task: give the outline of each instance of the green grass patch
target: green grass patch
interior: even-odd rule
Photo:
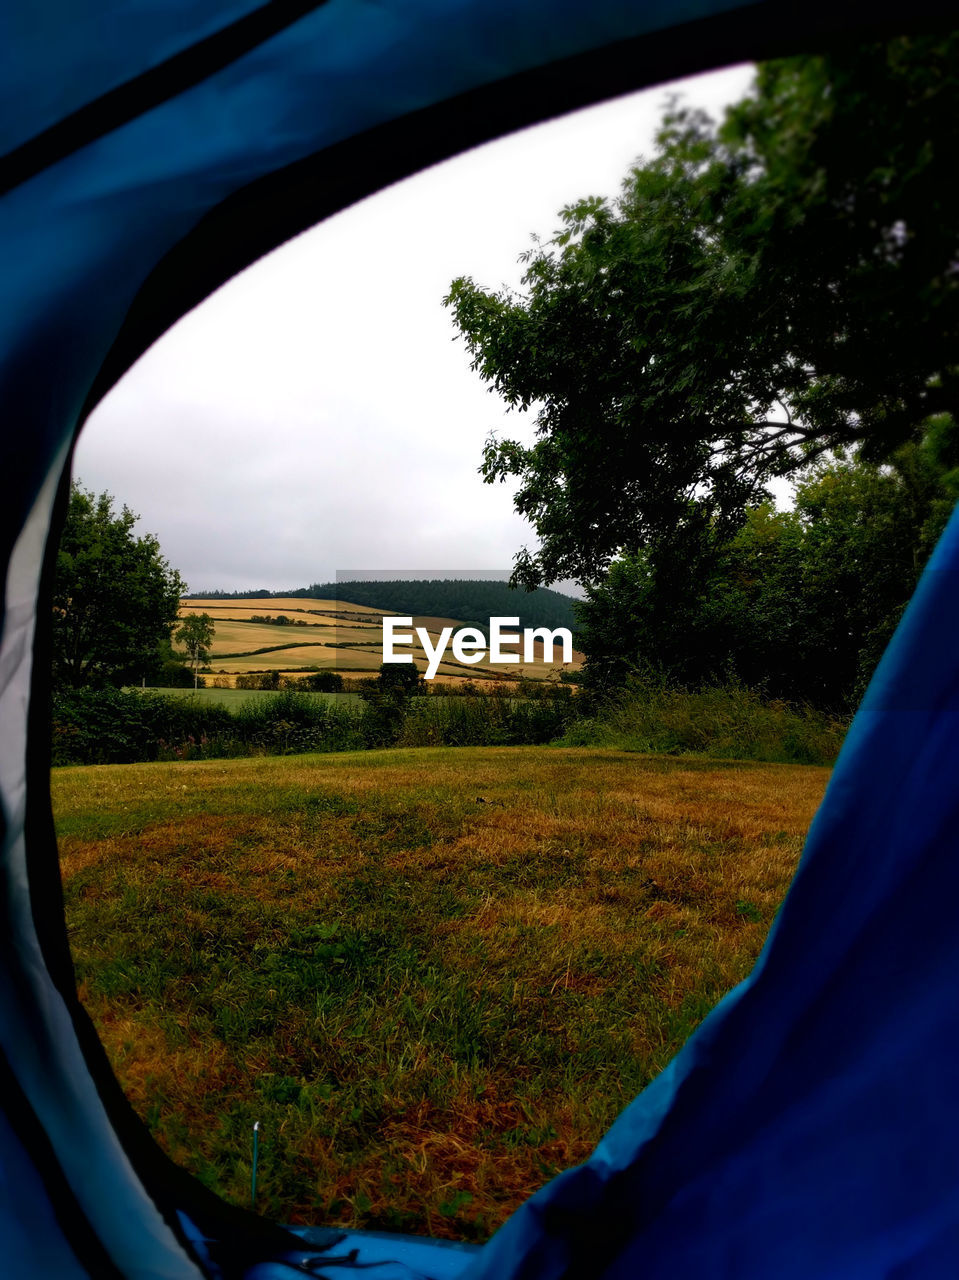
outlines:
[[[221,1195],[242,1205],[248,1199],[251,1125],[261,1121],[260,1208],[273,1219],[484,1239],[533,1191],[556,1172],[584,1159],[621,1108],[665,1065],[709,1008],[750,970],[795,867],[804,833],[827,780],[823,769],[640,756],[612,750],[502,748],[424,749],[59,769],[52,778],[70,935],[81,992],[129,1097],[165,1149]]]

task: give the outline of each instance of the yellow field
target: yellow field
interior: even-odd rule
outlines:
[[[287,615],[306,616],[315,612],[331,614],[368,614],[375,618],[383,617],[383,610],[357,604],[325,599],[293,597],[289,598],[263,599],[254,598],[233,600],[213,599],[183,601],[183,612],[206,612],[215,617],[218,613],[222,616],[276,615],[282,613]]]
[[[306,645],[301,648],[289,648],[242,658],[214,657],[209,664],[214,671],[226,670],[233,672],[261,672],[273,670],[301,669],[313,666],[326,670],[354,668],[371,671],[377,670],[383,659],[379,651],[343,649],[318,645]]]
[[[311,667],[343,673],[375,672],[382,663],[382,620],[393,613],[343,601],[293,597],[276,599],[192,600],[181,602],[180,616],[205,612],[214,619],[215,630],[210,667],[215,673],[241,674],[279,670],[293,673]],[[542,644],[538,644],[535,660],[530,663],[491,664],[485,659],[470,665],[457,662],[449,645],[434,679],[445,682],[487,677],[546,679],[564,670],[562,662],[545,663]],[[426,628],[434,645],[444,627],[458,628],[466,624],[451,618],[415,616],[411,626]],[[410,652],[420,672],[427,670],[428,656],[417,639],[412,645],[400,647],[397,652]],[[295,621],[287,625],[252,622],[251,618],[282,615]],[[574,652],[571,670],[580,668],[582,656]]]
[[[380,625],[338,624],[331,618],[319,625],[299,626],[278,626],[231,619],[214,622],[216,627],[212,651],[215,657],[231,653],[246,652],[263,647],[289,646],[306,643],[331,644],[354,642],[380,645],[382,632]]]

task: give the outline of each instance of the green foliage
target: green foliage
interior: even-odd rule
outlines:
[[[489,692],[397,698],[379,693],[371,681],[373,697],[360,701],[291,690],[249,697],[237,706],[194,697],[112,689],[61,690],[54,698],[52,730],[54,765],[95,764],[349,751],[393,745],[404,747],[520,746],[550,744],[618,746],[635,751],[715,754],[735,758],[810,763],[831,762],[839,748],[844,725],[821,714],[767,702],[743,688],[708,689],[694,695],[634,681],[627,693],[607,701],[601,712],[588,717],[589,702],[563,684],[530,683],[527,697],[508,686],[494,686]]]
[[[414,663],[383,663],[379,667],[378,684],[381,691],[408,697],[413,695],[420,691],[425,683]]]
[[[190,613],[185,616],[175,634],[175,639],[184,646],[189,657],[194,680],[194,687],[197,687],[199,667],[209,661],[210,650],[214,637],[215,628],[213,618],[205,612],[200,614]]]
[[[197,690],[205,687],[205,681],[203,677],[192,673],[190,669],[174,658],[162,660],[153,675],[152,685],[157,688],[187,688]]]
[[[270,698],[250,700],[231,713],[234,733],[247,751],[266,751],[272,754],[291,754],[300,752],[354,750],[366,745],[362,712],[355,704],[318,700],[305,693],[293,691],[283,691]]]
[[[184,665],[181,655],[174,654],[171,638],[165,635],[158,643],[156,657],[152,670],[145,673],[145,677],[150,686],[164,688],[202,688],[205,682],[199,677],[195,678],[189,667]]]
[[[262,615],[252,614],[249,619],[249,622],[263,625],[272,625],[285,626],[296,625],[296,626],[319,625],[314,623],[309,623],[304,619],[293,619],[283,614],[275,616],[271,615]]]
[[[735,683],[692,691],[671,687],[661,682],[634,679],[614,696],[608,697],[594,715],[573,721],[560,743],[565,746],[604,746],[645,753],[704,756],[780,763],[830,765],[837,758],[848,723],[807,706],[792,707],[781,701],[764,699],[755,692]]]
[[[370,682],[358,701],[339,701],[292,689],[257,697],[228,708],[209,701],[134,690],[63,690],[54,698],[52,728],[52,760],[55,765],[117,763],[179,759],[207,759],[258,754],[278,755],[377,748],[395,744],[408,746],[525,745],[555,741],[577,717],[576,701],[567,686],[554,686],[528,699],[505,692],[451,698],[397,695]]]
[[[56,687],[131,683],[154,673],[158,664],[158,646],[167,639],[175,620],[184,583],[162,556],[155,536],[133,534],[137,516],[125,506],[118,515],[113,508],[113,499],[107,492],[96,496],[75,483],[71,487],[66,520],[58,552],[53,593],[53,679]]]
[[[670,543],[614,562],[604,581],[591,588],[580,606],[577,642],[586,656],[585,686],[593,695],[606,696],[622,687],[631,676],[658,677],[673,685],[700,687],[733,678],[768,695],[846,713],[854,708],[909,598],[954,500],[952,473],[944,470],[957,433],[941,421],[923,444],[902,446],[891,467],[837,460],[821,464],[797,487],[795,510],[778,513],[769,503],[747,510],[744,524],[732,538],[723,538],[707,519],[689,520]]]
[[[232,710],[211,703],[147,692],[89,688],[63,690],[54,695],[52,722],[52,761],[53,765],[119,763],[162,760],[231,757],[255,754],[287,754],[310,751],[335,751],[361,748],[367,743],[361,711],[357,706],[317,700],[308,694],[291,692],[249,701]]]
[[[276,691],[280,689],[281,677],[278,669],[264,672],[241,674],[236,677],[236,688],[246,690],[261,690]]]
[[[663,121],[656,154],[631,170],[618,202],[587,198],[561,211],[561,230],[528,254],[523,294],[491,293],[464,277],[453,282],[446,300],[479,374],[511,408],[536,411],[537,441],[489,440],[482,465],[487,482],[519,479],[515,508],[533,523],[541,549],[518,556],[514,579],[527,586],[569,577],[596,582],[613,556],[671,539],[689,522],[692,498],[722,537],[738,528],[746,508],[764,500],[770,478],[790,474],[828,451],[860,444],[874,462],[919,435],[933,414],[959,415],[959,282],[954,202],[946,198],[959,141],[959,36],[936,34],[777,62],[761,67],[754,93],[728,111],[721,125],[674,102]]]
[[[538,745],[558,740],[578,716],[576,702],[568,686],[544,686],[537,697],[517,697],[507,687],[491,692],[448,698],[439,697],[416,700],[410,708],[395,740],[401,746],[455,746]]]
[[[412,696],[420,690],[424,683],[415,665],[411,664],[384,663],[380,665],[378,678],[362,682],[358,692],[366,705],[364,721],[368,746],[391,746],[400,739]]]
[[[339,692],[343,690],[344,684],[343,677],[338,673],[330,671],[318,671],[305,676],[299,682],[301,687],[317,692]]]
[[[230,714],[221,708],[148,692],[126,691],[115,688],[66,688],[54,693],[52,712],[52,761],[53,765],[122,763],[163,759],[177,755],[202,754],[204,747],[230,732],[232,725]]]

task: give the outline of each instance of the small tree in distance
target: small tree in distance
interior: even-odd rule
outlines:
[[[189,613],[183,620],[175,635],[175,639],[184,646],[189,657],[194,679],[194,690],[198,684],[198,671],[201,664],[205,664],[209,659],[215,629],[212,617],[206,613]]]
[[[423,685],[423,679],[414,663],[384,663],[379,668],[378,684],[381,692],[399,695],[403,697],[408,697],[422,691]]]

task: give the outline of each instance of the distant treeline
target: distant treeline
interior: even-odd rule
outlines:
[[[267,599],[306,595],[307,592],[300,590],[285,592],[272,591],[268,589],[262,588],[261,589],[234,591],[214,590],[188,593],[181,598],[188,600],[221,599],[226,600]]]
[[[184,597],[188,599],[225,599],[313,598],[340,600],[400,614],[447,617],[486,628],[493,616],[518,616],[520,627],[575,627],[573,600],[559,592],[544,588],[529,592],[512,588],[505,581],[433,579],[429,580],[355,581],[335,583],[316,583],[306,588],[275,592],[264,590],[237,592],[211,591]]]

